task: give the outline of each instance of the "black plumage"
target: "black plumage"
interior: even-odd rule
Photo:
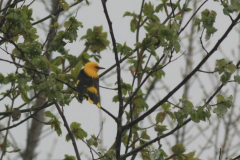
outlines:
[[[99,84],[99,78],[93,78],[89,76],[85,73],[84,69],[82,69],[79,74],[77,78],[77,88],[79,100],[82,103],[84,97],[91,103],[96,104],[99,108],[100,106],[100,101]]]

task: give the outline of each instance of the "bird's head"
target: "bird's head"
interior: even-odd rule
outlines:
[[[98,77],[97,72],[101,69],[106,69],[104,68],[99,66],[98,63],[94,62],[89,62],[85,64],[84,69],[85,73],[94,78]]]

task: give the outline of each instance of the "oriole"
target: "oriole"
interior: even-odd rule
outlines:
[[[100,109],[101,107],[100,102],[99,83],[99,78],[98,73],[99,69],[106,69],[102,67],[101,67],[95,62],[87,62],[84,67],[80,72],[77,78],[77,88],[79,100],[82,104],[83,98],[84,97],[86,97],[90,103],[97,105]]]

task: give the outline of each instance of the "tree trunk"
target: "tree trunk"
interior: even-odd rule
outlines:
[[[26,160],[32,160],[36,155],[35,151],[38,145],[38,143],[41,133],[43,125],[43,124],[39,122],[44,120],[44,114],[45,110],[43,109],[39,111],[32,120],[31,126],[28,132],[27,143],[26,148],[23,154],[23,159]],[[56,34],[55,30],[52,28],[50,28],[48,37],[47,46],[46,48],[48,48],[50,43],[51,43],[54,38]],[[46,99],[40,97],[44,97],[45,92],[44,94],[44,92],[40,94],[36,101],[36,107],[42,106],[46,101]],[[51,14],[54,14],[58,10],[59,0],[52,0],[52,9]],[[51,19],[51,24],[53,24],[57,21],[58,17],[57,15],[54,20],[54,18]],[[47,57],[50,61],[51,57],[51,53],[49,53],[48,52]],[[48,72],[50,71],[45,71]],[[35,120],[36,118],[37,120]],[[39,121],[37,121],[38,119]]]

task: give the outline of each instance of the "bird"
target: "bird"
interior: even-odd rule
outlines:
[[[94,62],[87,62],[84,67],[79,73],[77,79],[77,87],[78,97],[81,104],[82,102],[84,97],[92,104],[98,105],[96,106],[100,108],[101,108],[100,100],[99,85],[99,78],[98,71],[101,69],[106,69],[104,68],[99,66],[98,63]]]

